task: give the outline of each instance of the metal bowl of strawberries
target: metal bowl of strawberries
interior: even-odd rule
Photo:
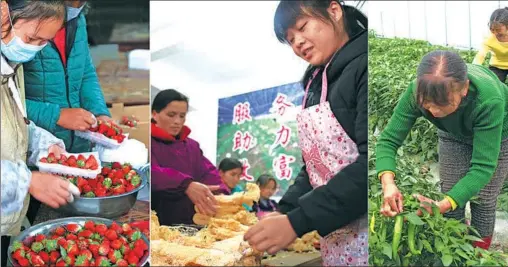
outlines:
[[[73,202],[61,207],[56,210],[60,212],[76,216],[93,216],[105,218],[117,218],[129,212],[136,202],[138,193],[148,182],[147,175],[144,171],[133,169],[131,165],[127,164],[121,164],[116,162],[110,164],[104,163],[100,174],[94,179],[88,179],[80,177],[68,176],[66,178],[80,189],[81,195],[79,198],[75,198]]]
[[[12,266],[110,266],[143,266],[147,263],[149,256],[149,240],[142,232],[133,229],[129,224],[120,224],[108,219],[92,217],[72,217],[48,221],[29,228],[19,234],[8,249],[8,258]]]

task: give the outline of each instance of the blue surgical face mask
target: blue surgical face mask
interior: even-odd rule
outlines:
[[[84,3],[81,7],[77,8],[69,6],[65,7],[67,8],[67,21],[69,21],[79,16],[80,13],[85,5]]]
[[[11,30],[14,37],[9,43],[5,44],[3,40],[1,40],[1,53],[10,61],[18,63],[24,63],[29,61],[33,59],[37,53],[45,47],[47,43],[39,46],[25,43],[21,38],[17,36],[12,25],[12,20],[10,20],[11,24]]]

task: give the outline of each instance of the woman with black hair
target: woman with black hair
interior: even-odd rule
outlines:
[[[491,34],[483,43],[481,48],[478,52],[474,59],[473,64],[483,65],[483,64],[488,53],[491,54],[489,65],[489,69],[493,71],[502,82],[505,82],[508,72],[508,6],[494,11],[491,15],[489,22],[489,26]]]
[[[216,211],[215,206],[216,202],[213,193],[229,194],[230,190],[221,180],[219,173],[215,167],[203,154],[200,148],[199,143],[188,137],[191,131],[185,124],[186,117],[188,110],[188,98],[176,90],[170,89],[161,91],[157,94],[152,104],[151,145],[151,206],[157,213],[161,225],[186,224],[193,224],[192,218],[195,213],[194,204],[199,210],[201,214],[214,215]]]
[[[242,192],[243,188],[239,184],[240,179],[243,171],[243,164],[239,160],[231,158],[224,158],[220,163],[218,167],[220,177],[223,183],[230,189],[232,194],[238,192]]]
[[[333,266],[352,264],[367,265],[368,259],[367,180],[367,139],[368,129],[367,96],[368,45],[367,18],[357,9],[335,0],[321,1],[281,1],[275,13],[274,28],[277,38],[283,43],[290,45],[295,54],[310,64],[304,75],[302,83],[306,90],[301,113],[297,116],[299,143],[305,164],[279,203],[280,213],[271,213],[248,231],[244,237],[255,249],[273,254],[291,244],[296,238],[314,230],[324,237],[321,241],[322,258],[324,265]]]
[[[382,132],[376,147],[376,168],[382,184],[384,199],[381,213],[387,216],[394,216],[403,211],[403,197],[395,184],[396,170],[396,153],[413,126],[417,118],[424,117],[438,128],[439,148],[439,176],[441,180],[441,190],[446,196],[438,202],[419,195],[414,195],[421,202],[434,202],[445,216],[460,220],[464,220],[466,203],[474,196],[479,195],[479,203],[471,203],[472,224],[479,232],[483,241],[474,242],[474,246],[489,249],[494,229],[497,198],[508,173],[508,87],[497,78],[495,74],[483,66],[466,64],[457,53],[450,51],[433,51],[424,56],[417,70],[417,79],[411,83],[399,101],[387,126]],[[432,214],[431,207],[421,204]]]
[[[259,176],[256,182],[260,189],[260,198],[258,202],[254,202],[252,209],[253,212],[255,212],[256,216],[260,219],[269,214],[278,210],[278,204],[272,199],[269,198],[273,196],[277,189],[277,184],[276,179],[272,176],[268,174],[264,174]]]

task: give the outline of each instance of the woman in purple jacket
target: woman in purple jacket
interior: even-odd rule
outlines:
[[[194,204],[203,214],[214,215],[216,211],[214,194],[229,194],[230,192],[227,186],[223,184],[216,168],[203,154],[198,142],[188,137],[191,131],[188,127],[184,125],[188,108],[188,98],[176,90],[168,89],[158,93],[152,104],[151,145],[151,208],[157,212],[159,220],[162,225],[184,224],[193,224],[192,218],[195,213]]]

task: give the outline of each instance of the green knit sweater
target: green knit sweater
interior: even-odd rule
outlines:
[[[442,118],[435,118],[427,111],[421,108],[416,102],[415,92],[416,86],[416,80],[412,82],[398,103],[388,124],[381,134],[377,144],[376,151],[377,158],[376,167],[378,174],[384,171],[391,171],[396,172],[396,151],[401,146],[418,117],[423,116],[438,128],[455,136],[460,139],[473,139],[473,148],[471,166],[466,175],[455,184],[449,192],[443,192],[454,200],[458,206],[462,207],[485,186],[489,183],[496,169],[502,140],[508,137],[508,86],[500,82],[494,73],[482,66],[468,64],[468,76],[470,83],[468,94],[462,101],[459,107],[454,113]]]

